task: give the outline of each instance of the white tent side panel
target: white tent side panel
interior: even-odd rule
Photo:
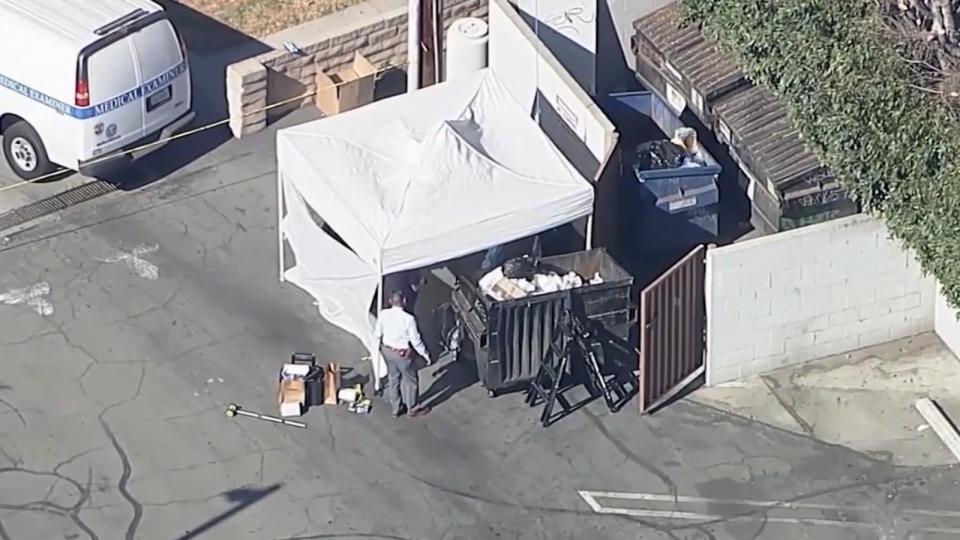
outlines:
[[[378,193],[367,179],[369,158],[365,153],[348,143],[325,137],[311,138],[307,140],[278,135],[277,144],[278,173],[282,178],[285,191],[291,190],[304,200],[306,205],[346,242],[355,253],[367,264],[376,266],[388,225],[387,217],[381,212],[371,212],[372,208],[379,208]],[[342,183],[323,181],[316,167],[321,167],[327,177],[339,179]],[[323,159],[329,155],[337,155],[339,159],[331,160]]]
[[[320,313],[324,319],[357,337],[371,354],[376,353],[373,337],[375,319],[370,310],[380,279],[378,273],[347,248],[330,236],[312,218],[303,200],[292,185],[285,182],[283,188],[287,213],[281,224],[283,234],[289,244],[295,259],[295,265],[284,272],[285,279],[306,291],[315,299]]]

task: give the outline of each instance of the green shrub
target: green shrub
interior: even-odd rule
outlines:
[[[773,91],[784,103],[801,136],[837,176],[847,192],[869,212],[884,217],[893,235],[915,251],[923,269],[939,279],[950,303],[960,308],[960,125],[952,112],[923,89],[918,76],[909,70],[899,45],[881,32],[882,24],[871,0],[681,0],[682,17],[687,24],[699,24],[720,46],[734,54],[744,72],[755,82]]]

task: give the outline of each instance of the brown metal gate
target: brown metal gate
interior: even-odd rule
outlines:
[[[699,246],[651,283],[640,293],[639,322],[639,400],[641,412],[649,412],[664,404],[687,386],[704,372],[705,334],[705,324],[706,320],[704,291],[706,246]]]

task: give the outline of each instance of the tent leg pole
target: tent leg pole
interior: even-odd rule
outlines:
[[[585,250],[590,250],[593,246],[593,237],[594,219],[594,215],[590,214],[587,219],[585,237]]]
[[[374,386],[377,391],[381,390],[382,379],[381,374],[377,373],[377,368],[380,364],[380,343],[374,343],[375,347],[374,351],[371,351],[372,359],[371,357],[374,379]],[[382,312],[384,294],[383,293],[383,278],[382,265],[379,273],[380,278],[377,290],[377,325],[379,323]]]
[[[283,187],[281,175],[279,172],[277,178],[278,208],[278,221],[277,225],[278,237],[278,244],[279,278],[280,282],[285,282],[284,237],[282,226],[282,222],[284,210]]]

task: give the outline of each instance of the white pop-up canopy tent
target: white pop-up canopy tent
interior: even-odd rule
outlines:
[[[385,274],[428,266],[551,229],[591,214],[593,205],[593,186],[583,178],[507,91],[492,70],[483,70],[468,78],[448,82],[378,102],[342,114],[278,131],[278,193],[280,201],[280,276],[312,294],[324,318],[358,337],[372,354],[377,379],[385,374],[373,339],[374,319],[369,309]],[[284,259],[284,240],[288,243],[296,261],[289,269]],[[342,244],[322,229],[324,223],[342,239]]]

